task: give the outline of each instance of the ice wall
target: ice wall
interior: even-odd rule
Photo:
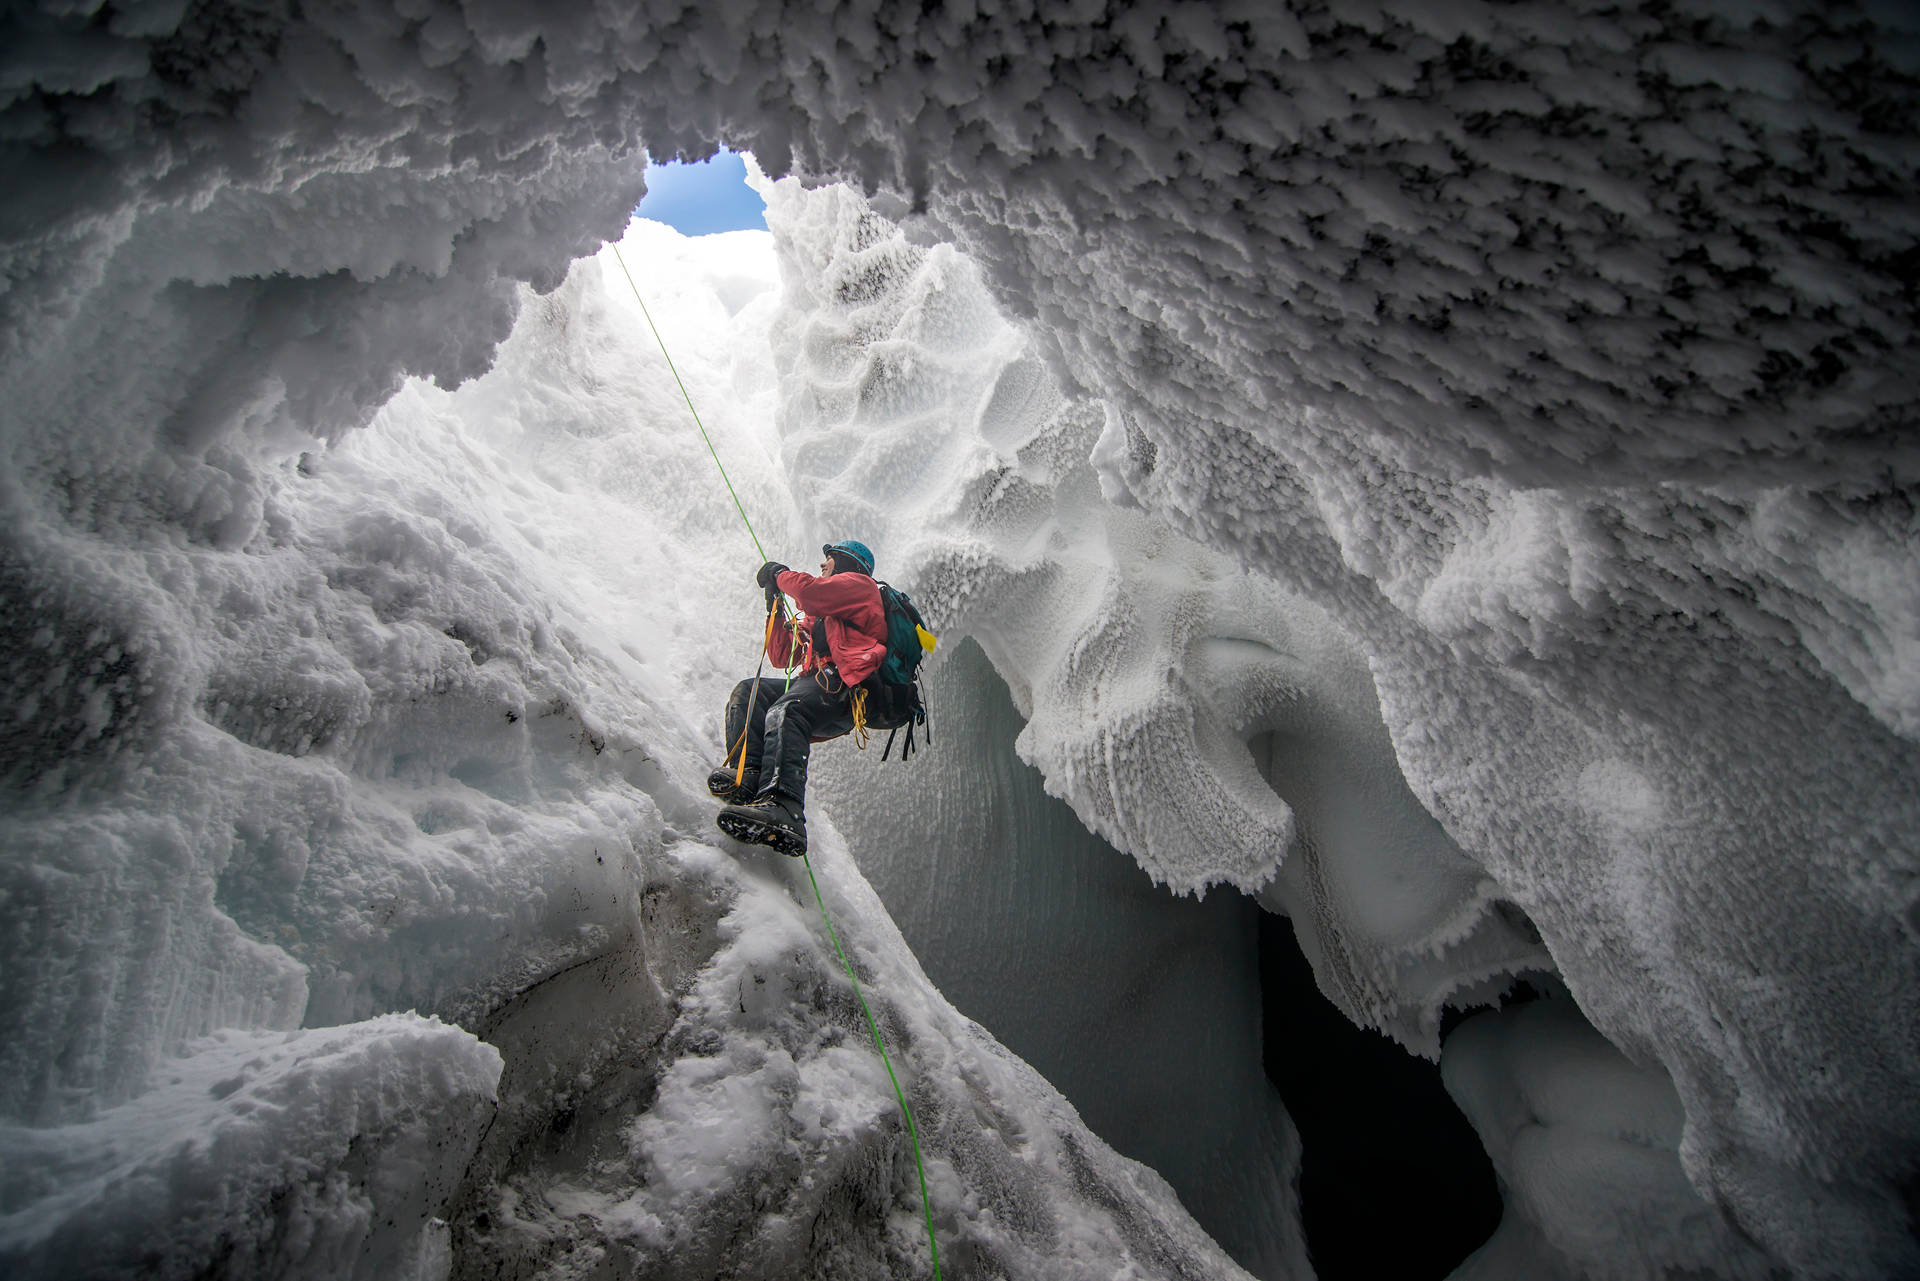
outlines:
[[[361,7],[41,5],[0,18],[4,261],[0,577],[10,608],[8,699],[37,713],[0,736],[9,787],[119,787],[125,762],[208,759],[164,753],[202,688],[171,661],[200,621],[137,583],[190,584],[197,557],[272,534],[265,479],[297,443],[362,423],[408,371],[454,379],[478,369],[511,322],[517,279],[553,284],[573,255],[621,225],[638,187],[624,156],[729,138],[773,167],[856,176],[975,253],[998,300],[1035,327],[1064,388],[1109,400],[1102,487],[1319,608],[1362,646],[1398,765],[1454,846],[1534,927],[1594,1025],[1617,1047],[1667,1070],[1687,1116],[1678,1152],[1689,1181],[1786,1265],[1813,1276],[1913,1271],[1906,1213],[1916,1115],[1915,618],[1912,398],[1915,20],[1898,5],[1314,6],[947,10],[917,20],[761,3],[638,11],[453,4]],[[241,933],[224,934],[190,901],[187,843],[147,816],[88,822],[49,849],[146,849],[123,876],[171,907],[124,922],[71,896],[88,928],[194,941],[207,960],[162,1005],[211,1017],[285,1020],[295,972]],[[1149,684],[1125,689],[1134,724],[1162,735],[1161,773],[1085,770],[1070,783],[1092,820],[1166,879],[1270,875],[1272,860],[1172,858],[1185,825],[1122,803],[1146,783],[1186,780],[1198,822],[1235,813],[1225,750],[1202,752]],[[121,990],[80,992],[72,1071],[112,1076],[98,1052]],[[57,956],[60,932],[12,918],[22,955]],[[1048,685],[1009,677],[1019,706],[1045,727]],[[165,528],[167,546],[124,555],[124,530]],[[1073,602],[1070,576],[1031,607]]]
[[[1486,1281],[1509,1277],[1631,1278],[1676,1273],[1759,1280],[1779,1274],[1760,1248],[1730,1227],[1689,1185],[1678,1156],[1685,1116],[1670,1082],[1657,1066],[1633,1064],[1596,1032],[1560,993],[1518,1008],[1475,1015],[1449,1037],[1441,1063],[1448,1088],[1483,1138],[1506,1196],[1503,1217],[1492,1239],[1453,1274],[1454,1281]]]
[[[32,533],[101,565],[119,594],[91,608],[141,611],[170,625],[143,638],[142,669],[179,692],[156,710],[106,758],[18,756],[5,841],[8,1100],[1,1131],[0,1258],[10,1276],[573,1276],[596,1266],[656,1277],[929,1275],[930,1261],[905,1128],[801,866],[721,839],[704,792],[722,698],[758,643],[756,558],[611,250],[526,307],[492,374],[452,393],[410,383],[362,433],[251,472],[260,528],[232,548],[192,538],[160,515],[88,529],[40,510]],[[932,990],[823,812],[815,823],[814,870],[916,1108],[945,1266],[1004,1276],[1242,1276],[1155,1174],[1109,1150],[1048,1084]],[[773,266],[764,234],[695,242],[637,223],[622,250],[680,347],[680,369],[765,538],[790,542],[798,525],[771,448]],[[72,658],[74,637],[55,635],[44,664]],[[76,573],[61,584],[81,601],[93,581]]]
[[[1237,1257],[1268,1276],[1296,1271],[1297,1219],[1267,1179],[1292,1179],[1294,1139],[1246,1122],[1271,1107],[1256,1042],[1219,1030],[1256,1025],[1245,924],[1216,898],[1206,919],[1134,907],[1105,840],[1058,829],[1059,814],[1038,798],[1030,761],[1089,825],[1130,843],[1150,871],[1188,890],[1230,850],[1261,867],[1259,902],[1289,915],[1323,990],[1355,1021],[1390,1033],[1411,1052],[1439,1057],[1442,1010],[1494,1002],[1516,976],[1554,975],[1557,964],[1530,920],[1421,807],[1403,779],[1361,647],[1322,610],[1175,534],[1150,515],[1101,501],[1097,466],[1113,439],[1095,408],[1065,398],[993,308],[972,265],[946,250],[921,251],[848,191],[803,192],[790,181],[767,190],[787,287],[774,333],[783,382],[782,451],[804,509],[827,531],[849,526],[905,560],[895,578],[922,590],[938,621],[981,640],[929,669],[940,746],[905,766],[833,749],[820,754],[821,788],[941,988],[1044,1068],[1116,1145],[1150,1159]],[[1663,1180],[1643,1185],[1605,1158],[1513,1170],[1507,1229],[1469,1264],[1465,1275],[1654,1275],[1681,1265],[1732,1278],[1768,1266],[1738,1231],[1710,1212],[1680,1174],[1677,1129],[1653,1139]],[[1593,1073],[1579,1064],[1619,1057],[1575,1012],[1566,1015],[1591,1043],[1584,1060],[1558,1051],[1570,1034],[1529,1017],[1508,1024],[1502,1053],[1525,1063],[1531,1095],[1479,1050],[1449,1051],[1449,1071],[1476,1082],[1468,1108],[1490,1150],[1505,1154],[1541,1097],[1591,1097],[1591,1115],[1566,1102],[1553,1120],[1607,1135],[1610,1109],[1680,1105],[1660,1071]],[[1139,1100],[1174,1077],[1182,1102],[1173,1134]],[[1164,1063],[1151,1053],[1165,1027],[1204,1025]],[[1125,990],[1129,1015],[1116,1022],[1102,997]],[[1239,954],[1242,964],[1197,978],[1194,969]],[[1005,704],[1000,675],[1031,714]],[[1274,1028],[1287,1053],[1315,1054]],[[1135,814],[1142,795],[1160,812]]]
[[[1596,1025],[1618,1046],[1668,1069],[1688,1116],[1679,1152],[1693,1182],[1786,1265],[1811,1275],[1896,1274],[1917,1266],[1907,1211],[1920,1098],[1907,1067],[1916,1032],[1914,645],[1912,338],[1914,24],[1893,10],[1381,9],[1100,15],[1048,29],[1048,50],[981,62],[976,97],[941,83],[935,120],[901,110],[912,128],[889,181],[928,238],[955,239],[984,263],[998,296],[1055,347],[1054,368],[1118,406],[1104,458],[1108,489],[1316,602],[1364,645],[1395,752],[1418,799],[1535,929]],[[878,54],[900,94],[917,31]],[[1117,843],[1160,867],[1151,833],[1113,833]],[[1202,778],[1193,821],[1218,813]],[[848,155],[829,132],[817,155]]]
[[[1321,611],[1176,535],[1151,516],[1103,502],[1094,465],[1104,430],[1099,407],[1062,396],[1023,335],[998,315],[973,265],[946,249],[920,250],[850,191],[767,190],[786,286],[773,345],[783,384],[782,451],[801,505],[827,537],[851,530],[883,551],[880,573],[920,593],[940,628],[977,638],[997,678],[971,659],[930,669],[936,706],[960,731],[905,769],[827,750],[817,766],[863,860],[942,988],[1045,1070],[1119,1147],[1152,1162],[1243,1263],[1279,1276],[1297,1251],[1291,1128],[1247,1123],[1274,1108],[1261,1064],[1251,922],[1215,899],[1202,919],[1123,906],[1124,870],[1098,867],[1108,842],[1061,828],[1036,786],[1066,797],[1088,827],[1131,850],[1155,879],[1189,892],[1233,876],[1294,917],[1324,984],[1349,1015],[1434,1056],[1442,1005],[1551,962],[1524,920],[1406,792],[1359,648]],[[1150,1051],[1162,1031],[1196,1019],[1220,1030],[1161,1059]],[[1141,1101],[1153,1088],[1183,1101],[1172,1132]],[[1116,1024],[1103,1014],[1111,992],[1125,991],[1134,1012]],[[1077,940],[1066,959],[1051,936]]]
[[[821,752],[812,790],[848,835],[849,846],[940,991],[1059,1088],[1097,1134],[1166,1178],[1203,1227],[1257,1277],[1309,1276],[1297,1205],[1298,1140],[1262,1068],[1262,1030],[1254,906],[1240,895],[1218,892],[1202,902],[1174,898],[1152,884],[1130,860],[1087,832],[1067,806],[1045,794],[1040,775],[1011,751],[1022,725],[1005,688],[976,644],[961,640],[929,682],[935,742],[904,764],[838,747]]]

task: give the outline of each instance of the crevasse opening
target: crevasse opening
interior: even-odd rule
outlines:
[[[812,878],[721,844],[701,781],[717,746],[711,717],[758,624],[733,525],[694,440],[654,429],[683,410],[602,249],[622,237],[767,541],[802,548],[855,525],[957,640],[930,675],[973,673],[1024,767],[1172,910],[1106,950],[1162,997],[1249,948],[1247,896],[1288,917],[1316,986],[1349,1021],[1439,1065],[1504,1189],[1500,1225],[1456,1277],[1900,1276],[1916,1273],[1920,912],[1914,361],[1916,24],[1895,6],[1528,6],[860,10],[750,3],[721,8],[159,4],[18,6],[0,17],[0,319],[0,1269],[17,1276],[925,1276],[992,1276],[1235,1275],[1306,1276],[1286,1120],[1252,1063],[1263,1041],[1236,1015],[1195,1030],[1186,1058],[1247,1088],[1202,1099],[1268,1156],[1175,1187],[1101,1139],[1064,1095],[941,995],[868,881],[858,804],[820,811],[812,869],[905,1076],[927,1182],[819,912]],[[775,240],[699,247],[628,226],[651,153],[702,156],[724,137],[795,180],[770,193]],[[1119,948],[1179,937],[1186,920],[1219,924],[1157,966]],[[1548,997],[1498,1007],[1521,977]]]

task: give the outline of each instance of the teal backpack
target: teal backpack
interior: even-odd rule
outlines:
[[[927,714],[918,684],[918,670],[923,658],[935,648],[938,639],[925,627],[924,620],[909,596],[884,582],[878,584],[887,625],[887,654],[872,681],[877,704],[866,721],[874,729],[887,729],[891,731],[881,759],[886,760],[900,728],[907,729],[901,760],[905,760],[914,751],[914,727],[927,725]],[[931,742],[930,728],[925,732],[925,741]]]

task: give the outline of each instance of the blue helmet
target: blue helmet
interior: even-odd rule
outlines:
[[[838,554],[857,563],[861,571],[869,576],[873,575],[874,559],[872,552],[862,543],[851,539],[823,545],[823,554],[830,556]]]

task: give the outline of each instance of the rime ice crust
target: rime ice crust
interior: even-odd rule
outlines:
[[[807,510],[825,528],[855,512],[948,634],[976,636],[1018,705],[1016,750],[1084,822],[1177,892],[1234,884],[1291,916],[1328,994],[1354,1019],[1435,1057],[1442,1004],[1554,963],[1522,917],[1414,799],[1401,777],[1364,656],[1324,611],[1171,532],[1150,514],[1101,501],[1110,418],[1059,393],[1029,347],[995,312],[971,266],[945,250],[920,251],[849,192],[777,184],[766,191],[787,287],[774,341],[783,381],[783,455]],[[1074,974],[1089,953],[1100,959],[1063,1003],[1101,1009],[1117,985],[1129,1007],[1182,1009],[1201,1021],[1257,1022],[1245,989],[1253,963],[1199,985],[1160,957],[1205,946],[1146,913],[1113,938],[1084,918],[1084,896],[1112,894],[1056,863],[1050,830],[997,758],[1001,744],[953,738],[953,717],[968,724],[999,696],[974,663],[950,663],[945,648],[928,669],[943,745],[908,768],[825,758],[818,769],[835,812],[849,817],[863,862],[909,898],[910,931],[929,965],[963,985],[976,1017],[1043,1052],[1064,1034],[1088,1063],[1064,1066],[1057,1079],[1117,1144],[1166,1154],[1156,1164],[1240,1261],[1266,1276],[1298,1273],[1304,1252],[1289,1188],[1297,1168],[1292,1127],[1247,1122],[1274,1104],[1254,1046],[1223,1030],[1194,1044],[1171,1070],[1194,1076],[1179,1144],[1121,1106],[1143,1061],[1103,1020],[1085,1028],[1017,981],[977,982],[969,976],[1027,962]],[[1002,957],[990,926],[967,924],[979,912],[1006,912],[1008,941],[1039,919],[1080,943],[1067,957],[1041,946]],[[958,821],[984,793],[996,799],[983,837]],[[1208,1163],[1218,1152],[1234,1153],[1232,1176]],[[923,888],[929,865],[939,869],[941,888]]]
[[[1440,1006],[1458,987],[1553,964],[1540,945],[1496,911],[1499,893],[1412,796],[1402,779],[1362,649],[1324,610],[1173,532],[1149,513],[1103,502],[1114,420],[1055,389],[1031,347],[996,314],[974,269],[945,250],[921,251],[848,191],[804,192],[787,182],[769,189],[769,223],[779,234],[786,294],[774,341],[784,389],[783,452],[810,513],[824,523],[854,511],[937,606],[942,625],[978,638],[1024,717],[1016,749],[1087,824],[1177,893],[1202,893],[1219,883],[1259,894],[1296,917],[1332,996],[1357,1022],[1377,1027],[1430,1057],[1437,1054]],[[921,785],[938,793],[961,788],[940,773]]]
[[[94,532],[159,518],[195,544],[240,547],[266,527],[258,445],[360,423],[406,371],[457,379],[477,371],[512,320],[516,278],[553,284],[570,256],[624,221],[638,187],[618,157],[729,138],[766,160],[885,185],[972,248],[1012,313],[1038,321],[1068,382],[1115,399],[1105,487],[1317,602],[1366,644],[1394,746],[1416,795],[1532,918],[1610,1039],[1667,1064],[1689,1110],[1688,1174],[1790,1264],[1812,1275],[1914,1270],[1892,1190],[1920,1136],[1913,1076],[1915,665],[1912,244],[1914,19],[1900,7],[1670,5],[1656,14],[1538,6],[1201,7],[1023,20],[945,8],[902,32],[847,8],[699,7],[657,16],[488,5],[290,14],[234,7],[46,6],[4,18],[7,291],[1,337],[7,599],[54,613],[84,675],[48,682],[60,662],[9,664],[9,699],[48,698],[47,734],[8,737],[12,754],[74,767],[148,752],[198,688],[173,670],[166,610],[131,600],[98,544],[45,536],[38,507]]]
[[[1351,1015],[1432,1056],[1443,1004],[1490,1000],[1513,974],[1562,971],[1593,1015],[1631,1050],[1668,1064],[1691,1123],[1679,1159],[1708,1189],[1765,1182],[1814,1198],[1789,1132],[1816,1133],[1828,1122],[1790,1121],[1799,1069],[1753,1062],[1688,999],[1647,999],[1674,974],[1722,975],[1728,961],[1761,970],[1753,930],[1788,973],[1815,974],[1835,957],[1897,991],[1912,943],[1871,893],[1842,908],[1852,889],[1902,876],[1894,860],[1910,751],[1803,662],[1769,673],[1784,644],[1778,627],[1744,639],[1723,619],[1703,646],[1684,628],[1564,637],[1574,612],[1608,602],[1619,624],[1636,613],[1635,597],[1596,596],[1592,512],[1474,481],[1459,488],[1482,507],[1479,541],[1434,555],[1431,582],[1414,584],[1422,562],[1397,563],[1375,592],[1328,612],[1176,536],[1149,513],[1179,508],[1160,481],[1169,464],[1122,412],[1097,415],[1049,388],[1030,355],[983,315],[973,276],[941,251],[920,252],[833,192],[802,199],[775,189],[769,223],[815,246],[823,210],[840,210],[836,255],[797,249],[787,265],[792,319],[776,328],[788,400],[786,458],[815,512],[856,511],[949,612],[941,621],[977,635],[1029,719],[1019,749],[1088,823],[1177,889],[1235,880],[1293,916],[1325,991]],[[1825,984],[1786,998],[1791,982],[1764,985],[1765,1002],[1794,1001],[1798,1026],[1867,1037],[1861,1089],[1820,1105],[1897,1097],[1907,1003],[1836,1014]],[[1758,786],[1793,790],[1806,813],[1754,795],[1751,776],[1697,747],[1707,736],[1734,757],[1784,722],[1795,740],[1770,749],[1796,761]],[[972,478],[932,494],[873,462],[937,449]],[[1809,1231],[1865,1243],[1894,1212],[1885,1194],[1836,1189],[1852,1226]],[[1844,779],[1866,784],[1888,808],[1849,816],[1825,788]],[[1798,898],[1763,902],[1757,885],[1816,868]],[[1605,525],[1653,524],[1646,499],[1623,494]],[[1266,513],[1240,499],[1201,509],[1194,524]],[[1456,796],[1434,785],[1470,753],[1476,782]],[[1765,1098],[1773,1112],[1749,1138],[1736,1100]],[[1491,600],[1523,633],[1464,622]],[[1856,1133],[1872,1149],[1896,1147],[1874,1111]],[[1687,543],[1655,552],[1664,574],[1683,573]],[[1588,1189],[1596,1213],[1618,1191],[1600,1174]],[[979,392],[955,386],[955,366],[971,364]],[[1838,847],[1813,831],[1855,829]],[[1756,1005],[1746,1017],[1758,1027],[1775,1017]],[[1689,879],[1670,900],[1661,877]],[[1340,510],[1364,516],[1360,493]],[[1739,1075],[1737,1094],[1711,1083]]]
[[[701,781],[718,751],[712,718],[761,634],[750,545],[609,250],[544,298],[528,295],[495,373],[452,394],[410,383],[363,433],[250,471],[258,525],[237,548],[212,545],[153,512],[88,528],[24,502],[6,515],[51,550],[30,567],[53,585],[36,617],[55,635],[8,658],[8,679],[71,711],[81,730],[10,745],[0,966],[8,1123],[0,1129],[0,1259],[21,1276],[578,1276],[602,1265],[655,1275],[919,1276],[928,1270],[919,1196],[896,1105],[800,868],[721,845]],[[812,861],[916,1107],[947,1265],[1013,1277],[1242,1276],[1155,1174],[1105,1147],[1052,1088],[933,992],[821,814]],[[636,223],[622,250],[672,329],[679,368],[765,539],[791,546],[801,527],[771,453],[772,256],[764,234],[694,242]],[[704,593],[660,591],[666,573],[715,585]],[[111,626],[141,637],[116,652]]]
[[[769,218],[782,246],[786,303],[773,345],[784,386],[782,454],[814,520],[873,530],[887,541],[894,572],[923,583],[946,625],[977,637],[1009,680],[1026,723],[1018,749],[1096,832],[1133,855],[1154,878],[1186,893],[1225,881],[1253,891],[1269,881],[1293,834],[1289,809],[1257,777],[1231,726],[1204,742],[1215,723],[1184,662],[1237,591],[1257,591],[1228,565],[1138,514],[1102,508],[1086,464],[1092,407],[1063,398],[1035,359],[1024,336],[1000,317],[971,264],[948,249],[920,250],[849,190],[807,193],[787,182],[769,191]],[[1145,796],[1170,798],[1167,807],[1134,804]]]
[[[466,1032],[411,1015],[394,1014],[344,1027],[280,1033],[228,1031],[194,1044],[192,1055],[167,1063],[147,1092],[78,1126],[44,1129],[5,1125],[0,1134],[11,1168],[0,1223],[0,1261],[18,1278],[131,1275],[334,1278],[429,1276],[445,1265],[448,1225],[433,1216],[458,1184],[493,1115],[501,1055]]]
[[[1240,101],[1280,83],[1264,109],[1215,112],[1160,56],[1196,39],[1174,21],[1095,64],[1155,106],[1143,123],[1080,101],[991,110],[1002,133],[954,131],[966,160],[925,181],[932,224],[968,246],[1016,313],[1035,317],[1072,379],[1121,403],[1104,486],[1313,597],[1366,642],[1395,746],[1415,792],[1534,921],[1587,1007],[1616,1042],[1666,1063],[1688,1108],[1687,1172],[1785,1260],[1814,1276],[1912,1271],[1899,1194],[1920,1122],[1907,1050],[1916,1035],[1913,822],[1914,457],[1897,435],[1911,412],[1913,313],[1892,256],[1912,252],[1913,171],[1910,117],[1912,21],[1880,11],[1886,30],[1847,35],[1811,14],[1714,20],[1682,36],[1650,19],[1476,9],[1443,19],[1406,10],[1303,19],[1289,62],[1258,32],[1259,57],[1222,38],[1254,73]],[[1868,198],[1839,195],[1832,164],[1859,165]],[[1831,241],[1814,229],[1838,212],[1864,229]],[[1604,137],[1584,147],[1554,137],[1584,119]],[[1792,1047],[1771,1034],[1788,1005]]]

